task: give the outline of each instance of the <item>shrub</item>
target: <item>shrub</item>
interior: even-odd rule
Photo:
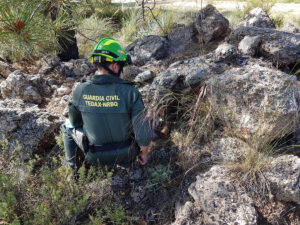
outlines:
[[[148,188],[152,188],[158,186],[167,186],[167,184],[169,184],[171,180],[170,177],[172,173],[172,171],[169,163],[167,166],[159,165],[158,165],[153,168],[149,168],[148,171],[150,174],[151,178],[149,183],[147,186]]]
[[[274,24],[275,24],[277,30],[278,29],[282,28],[284,21],[284,17],[282,15],[278,15],[276,16],[272,16],[271,19]]]

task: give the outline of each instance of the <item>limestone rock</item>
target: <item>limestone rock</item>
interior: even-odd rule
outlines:
[[[268,15],[266,11],[261,8],[257,7],[257,8],[252,9],[246,17],[244,21],[243,21],[237,26],[251,26],[265,28],[270,28],[275,29],[276,27]]]
[[[148,70],[146,71],[145,71],[137,75],[134,80],[136,82],[145,82],[153,78],[154,78],[154,74],[153,71]]]
[[[138,39],[131,44],[127,46],[126,51],[131,57],[134,64],[139,65],[143,65],[148,61],[152,59],[157,60],[161,59],[167,56],[168,54],[168,43],[166,38],[154,35],[149,35],[151,36],[146,36]]]
[[[234,161],[243,155],[247,152],[250,151],[250,146],[249,148],[248,144],[237,138],[229,137],[224,136],[226,137],[221,137],[214,140],[209,149],[211,153],[211,157],[212,161],[230,162]]]
[[[37,75],[31,76],[20,71],[21,70],[16,70],[16,71],[10,74],[7,79],[0,84],[1,93],[4,98],[15,98],[22,99],[27,102],[38,103],[38,104],[42,102],[42,96],[44,95],[48,95],[50,92],[50,87],[46,84],[45,80],[40,76],[42,75]]]
[[[43,152],[56,143],[54,138],[55,134],[58,130],[60,125],[62,122],[58,115],[50,113],[45,110],[42,110],[37,107],[37,105],[29,104],[25,104],[22,100],[14,99],[12,100],[8,100],[0,101],[0,136],[8,139],[10,144],[9,146],[9,150],[13,150],[19,143],[20,147],[21,145],[22,159],[27,159],[32,156],[33,153]]]
[[[245,55],[254,56],[258,51],[259,46],[261,42],[261,37],[259,36],[245,36],[240,43],[239,42],[238,48],[241,53]]]
[[[292,33],[300,33],[300,28],[298,28],[294,25],[290,23],[284,23],[283,28],[282,26],[281,31]]]
[[[213,166],[208,172],[198,175],[196,182],[191,184],[188,190],[194,200],[194,203],[188,202],[186,204],[183,208],[181,216],[177,212],[175,224],[200,224],[192,222],[196,219],[191,214],[195,209],[200,208],[202,212],[203,224],[219,225],[220,224],[257,224],[257,214],[252,200],[241,186],[231,178],[229,169],[223,166]],[[188,209],[193,209],[192,212],[188,212]]]
[[[90,75],[96,72],[97,69],[96,66],[91,63],[90,63],[88,59],[79,59],[75,60],[71,60],[68,62],[63,62],[60,64],[61,68],[61,73],[63,76],[70,77],[77,77],[81,76]]]
[[[40,70],[39,68],[39,73],[42,74],[47,74],[52,71],[55,67],[59,65],[60,61],[60,60],[57,56],[51,55],[46,55],[46,56],[42,58],[41,62],[39,64]]]
[[[197,51],[199,48],[198,32],[196,28],[194,23],[191,23],[187,25],[181,25],[174,29],[171,33],[167,35],[169,48],[168,49],[168,54],[172,56],[175,56],[182,52],[189,50]]]
[[[70,94],[72,90],[68,87],[66,86],[61,86],[61,87],[57,89],[57,96],[61,96],[68,95]]]
[[[284,155],[272,160],[264,173],[266,179],[270,182],[271,188],[273,192],[278,200],[294,202],[300,204],[300,158],[295,156],[289,155]]]
[[[213,6],[209,4],[198,13],[195,23],[197,29],[199,33],[202,37],[204,42],[206,43],[224,38],[228,33],[229,29],[229,21]]]
[[[8,64],[4,62],[0,61],[0,77],[6,78],[8,77],[10,73],[15,72],[13,71],[17,70]]]
[[[227,43],[222,43],[224,44],[219,45],[217,49],[215,51],[215,55],[217,59],[217,61],[229,61],[236,57],[237,53],[237,51],[236,47],[232,45]]]
[[[249,62],[246,66],[238,68],[233,68],[223,73],[209,79],[207,83],[210,87],[207,89],[211,89],[211,101],[214,106],[216,111],[223,120],[232,127],[232,131],[238,136],[250,140],[254,135],[258,135],[262,141],[266,138],[275,138],[277,133],[292,121],[296,119],[299,111],[300,96],[298,87],[296,77],[283,72],[258,65],[254,62]]]
[[[232,44],[236,46],[243,40],[245,36],[255,37],[256,36],[261,36],[261,44],[258,49],[258,54],[271,61],[277,66],[294,66],[300,58],[300,34],[293,34],[280,31],[273,29],[254,27],[238,27],[227,37],[227,41]]]
[[[179,207],[177,204],[175,215],[176,221],[171,225],[190,225],[195,224],[200,225],[204,223],[201,220],[201,209],[196,207],[196,204],[192,203],[191,201],[187,201],[183,206],[180,205]]]

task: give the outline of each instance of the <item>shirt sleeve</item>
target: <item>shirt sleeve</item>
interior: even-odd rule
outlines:
[[[79,98],[81,97],[79,92],[81,92],[80,89],[82,89],[77,87],[77,88],[73,91],[72,98],[69,102],[68,106],[69,110],[69,119],[72,126],[77,127],[81,127],[83,124],[81,112],[79,111],[78,106]]]
[[[147,118],[146,115],[146,110],[143,103],[141,94],[137,91],[136,91],[132,109],[131,114],[132,123],[135,136],[135,138],[139,146],[148,146],[150,143],[155,137],[155,132],[152,130],[150,122]]]

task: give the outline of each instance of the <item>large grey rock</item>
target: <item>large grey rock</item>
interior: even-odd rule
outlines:
[[[37,107],[37,105],[25,104],[22,100],[14,99],[12,100],[8,100],[0,101],[0,137],[8,138],[9,144],[9,150],[13,150],[17,145],[20,145],[22,154],[21,157],[23,159],[28,159],[34,153],[43,152],[56,143],[54,137],[60,125],[61,121],[58,115],[50,113],[45,110],[42,110]]]
[[[95,73],[97,69],[96,66],[91,63],[90,63],[88,59],[78,59],[76,60],[71,60],[68,62],[62,62],[60,65],[61,69],[61,73],[63,76],[70,77],[77,77],[94,74]]]
[[[294,66],[300,58],[300,34],[293,34],[280,31],[273,29],[254,27],[243,27],[243,26],[236,29],[227,37],[227,41],[232,44],[236,46],[243,40],[245,36],[255,37],[256,36],[261,36],[261,44],[258,49],[258,54],[271,61],[277,66]]]
[[[299,28],[294,25],[290,23],[284,23],[283,28],[282,26],[281,31],[292,33],[300,33],[300,28]]]
[[[223,166],[214,166],[206,173],[198,175],[196,182],[191,184],[188,190],[194,200],[193,206],[192,208],[191,202],[187,202],[187,208],[194,209],[200,208],[202,212],[203,224],[217,225],[222,224],[253,224],[257,224],[257,214],[252,199],[247,194],[243,187],[242,187],[232,178],[231,178],[229,169]],[[194,218],[186,210],[182,210],[184,215],[176,215],[176,220],[174,224],[193,224]],[[185,220],[185,223],[180,222]],[[179,222],[176,221],[178,217]]]
[[[212,161],[228,162],[232,162],[236,160],[250,151],[250,148],[248,144],[237,138],[229,137],[226,136],[214,139],[212,143],[208,145],[208,149],[211,153],[211,157]]]
[[[229,21],[213,6],[209,4],[198,13],[195,23],[197,29],[204,42],[206,43],[224,38],[229,32]]]
[[[17,70],[10,65],[2,61],[0,61],[0,77],[6,78],[8,77],[10,73],[15,72],[13,71]]]
[[[222,120],[231,127],[232,132],[236,135],[249,140],[255,136],[260,137],[261,142],[276,138],[284,128],[294,120],[296,120],[300,107],[300,96],[298,87],[296,77],[277,70],[264,67],[259,65],[254,62],[249,62],[246,66],[238,68],[233,68],[209,79],[207,83],[211,92],[210,100]]]
[[[195,204],[190,201],[188,201],[183,205],[177,204],[175,215],[176,221],[171,225],[190,225],[195,224],[199,225],[204,224],[201,217],[201,209]]]
[[[268,15],[266,11],[261,8],[257,7],[257,8],[252,9],[246,17],[244,21],[243,21],[237,26],[251,26],[265,28],[270,28],[275,29],[276,27],[275,25]]]
[[[16,70],[16,71],[12,73],[8,76],[6,80],[1,83],[0,86],[1,93],[4,98],[13,98],[22,99],[27,102],[38,103],[38,104],[42,102],[42,96],[49,95],[50,91],[50,87],[46,84],[46,82],[42,77],[41,75],[29,75],[24,73],[19,70]]]
[[[187,25],[182,25],[174,29],[171,33],[167,35],[169,48],[168,46],[168,52],[171,56],[175,56],[179,54],[180,53],[190,50],[192,50],[196,52],[199,47],[198,32],[196,28],[194,23],[191,23]]]
[[[39,73],[42,74],[47,74],[52,71],[55,67],[59,65],[60,61],[60,60],[57,56],[51,55],[45,55],[47,56],[43,57],[39,64],[40,70],[39,68]]]
[[[168,43],[166,38],[154,35],[149,35],[151,36],[146,36],[138,39],[131,44],[127,46],[126,51],[127,53],[131,55],[132,60],[134,64],[139,65],[143,65],[147,62],[153,59],[154,60],[158,60],[163,58],[167,56],[168,54]]]
[[[259,47],[261,43],[262,39],[260,36],[245,36],[239,44],[238,47],[238,49],[242,54],[251,56],[255,56],[255,55],[258,51]]]
[[[277,199],[279,200],[298,203],[300,206],[300,158],[295,156],[289,155],[284,155],[272,160],[264,173],[265,177],[270,183],[271,188]]]
[[[207,75],[206,70],[209,70],[211,65],[206,62],[201,57],[197,57],[184,61],[180,61],[173,64],[166,70],[159,73],[155,78],[152,84],[155,86],[170,90],[180,90],[184,89],[201,84],[206,78],[207,80]]]

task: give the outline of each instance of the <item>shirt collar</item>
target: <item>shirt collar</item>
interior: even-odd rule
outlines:
[[[116,83],[133,84],[129,81],[127,81],[115,76],[106,74],[101,75],[97,75],[98,74],[94,75],[91,79],[91,82],[94,83],[99,84]]]

